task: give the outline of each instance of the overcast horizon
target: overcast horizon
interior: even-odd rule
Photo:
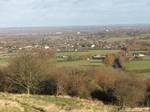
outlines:
[[[150,0],[118,0],[0,0],[0,27],[37,27],[44,26],[42,27],[60,26],[86,26],[90,25],[94,26],[109,25],[120,25],[141,24],[150,24]]]

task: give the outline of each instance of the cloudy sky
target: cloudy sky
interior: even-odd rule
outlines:
[[[80,25],[98,25],[119,24],[143,24],[150,23],[150,0],[0,0],[0,27],[11,27],[32,26],[61,26]]]

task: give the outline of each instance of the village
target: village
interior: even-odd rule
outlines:
[[[138,58],[141,59],[146,56],[150,56],[150,40],[149,42],[150,35],[147,35],[147,30],[142,31],[144,32],[139,33],[137,29],[137,31],[131,30],[132,31],[121,30],[123,31],[117,30],[111,31],[111,28],[105,28],[98,31],[94,33],[89,31],[82,32],[78,31],[65,32],[42,32],[39,36],[39,32],[29,33],[30,32],[25,33],[13,34],[1,34],[0,37],[0,52],[10,53],[14,53],[20,50],[25,49],[41,48],[46,49],[53,49],[57,51],[55,52],[87,52],[90,50],[119,50],[123,52],[125,52],[125,56],[130,60]],[[91,56],[91,58],[96,59],[104,59],[105,56],[106,58],[106,55],[97,54]],[[124,36],[123,35],[125,34],[128,33],[128,35]],[[66,58],[67,56],[63,55],[65,56],[61,56]],[[134,35],[133,31],[134,32],[136,33]],[[121,33],[120,35],[117,33]],[[12,38],[8,37],[12,36]],[[113,36],[108,36],[111,35]]]

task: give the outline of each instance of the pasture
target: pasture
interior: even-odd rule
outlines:
[[[98,54],[103,55],[105,55],[111,53],[117,53],[121,51],[117,50],[88,50],[90,51],[80,52],[60,52],[56,53],[56,57],[58,58],[54,59],[58,61],[54,61],[56,62],[56,67],[104,67],[105,65],[102,61],[98,60],[91,60],[93,59],[87,60],[88,57],[91,57]],[[143,76],[150,76],[150,56],[145,57],[143,60],[132,61],[126,62],[125,65],[126,70],[130,72],[134,72],[139,74]],[[2,53],[1,51],[0,56],[0,65],[1,67],[8,66],[8,65],[13,57],[15,56],[15,53]],[[82,57],[83,59],[67,61],[60,58],[57,57],[59,56],[67,56]]]
[[[139,75],[145,77],[150,77],[150,60],[142,60],[138,61],[133,61],[127,62],[125,66],[126,66],[126,70]]]
[[[139,70],[146,69],[150,69],[150,60],[142,60],[140,61],[130,61],[126,63],[126,66],[128,70]]]
[[[79,60],[77,61],[67,61],[57,62],[57,66],[62,67],[66,66],[65,67],[69,66],[70,68],[70,66],[73,67],[82,67],[80,66],[85,67],[87,66],[88,68],[89,66],[94,67],[100,67],[105,65],[100,61],[96,60]]]
[[[0,56],[0,66],[6,66],[10,63],[11,59],[15,56],[15,53],[2,53],[1,51]]]
[[[60,52],[55,55],[57,56],[64,55],[68,55],[81,56],[91,56],[99,54],[101,55],[105,55],[109,53],[116,53],[121,51],[119,50],[89,50],[87,51],[83,52],[85,51],[81,52]]]

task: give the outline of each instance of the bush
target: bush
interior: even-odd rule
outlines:
[[[89,73],[91,74],[91,78],[93,78],[93,87],[95,87],[95,88],[92,92],[91,94],[94,99],[96,98],[97,99],[104,101],[104,103],[109,103],[113,104],[116,100],[116,96],[114,96],[113,92],[115,91],[113,90],[115,81],[119,79],[121,77],[122,77],[123,74],[121,74],[122,72],[114,70],[114,69],[108,67],[106,70],[106,68],[96,69],[90,70]]]
[[[35,92],[38,94],[51,95],[55,95],[57,91],[57,84],[55,79],[53,78],[48,78],[50,79],[46,79],[40,82],[39,82],[38,86],[38,90]]]
[[[90,89],[89,91],[90,85],[87,79],[86,80],[85,71],[83,71],[78,68],[66,68],[62,67],[64,68],[59,68],[59,72],[55,73],[58,75],[56,75],[57,83],[57,95],[67,95],[74,96],[85,97],[89,97],[90,93]]]
[[[18,88],[21,88],[27,92],[28,94],[33,93],[39,88],[38,85],[41,81],[43,81],[49,74],[50,76],[51,71],[50,68],[51,70],[53,63],[49,61],[53,55],[52,55],[51,51],[47,50],[40,49],[36,49],[34,50],[27,50],[19,52],[12,62],[7,68],[7,73],[6,73],[8,77],[7,78],[14,86],[12,87],[16,87],[16,90],[18,90]]]
[[[8,80],[7,69],[3,68],[1,68],[0,71],[0,92],[6,92],[10,91],[12,87],[12,83]]]
[[[117,98],[118,101],[117,104],[122,107],[127,106],[139,106],[141,102],[142,102],[144,98],[145,90],[144,82],[140,80],[139,80],[134,77],[134,79],[131,77],[125,77],[121,79],[116,81],[114,87],[114,93]]]
[[[146,91],[145,98],[144,102],[145,106],[150,107],[150,79],[148,79],[147,82],[147,86]]]
[[[150,103],[150,84],[147,80],[147,90],[146,90],[144,81],[132,75],[119,70],[114,69],[110,67],[98,68],[87,68],[83,70],[80,68],[63,67],[59,68],[54,66],[53,62],[50,61],[53,57],[52,52],[39,49],[38,51],[37,49],[32,51],[24,51],[18,54],[18,55],[12,62],[9,66],[0,70],[0,91],[4,91],[16,93],[30,93],[34,94],[55,95],[67,95],[79,97],[84,98],[91,98],[100,100],[108,104],[116,104],[122,107],[125,106],[137,106],[145,104],[148,106]]]
[[[144,99],[145,89],[145,84],[143,80],[142,79],[138,79],[137,77],[123,72],[119,70],[115,70],[110,68],[105,68],[101,69],[97,69],[89,71],[90,74],[91,72],[93,79],[96,88],[93,92],[92,90],[91,96],[100,100],[104,101],[104,103],[116,104],[122,107],[125,106],[139,106],[143,100]]]

